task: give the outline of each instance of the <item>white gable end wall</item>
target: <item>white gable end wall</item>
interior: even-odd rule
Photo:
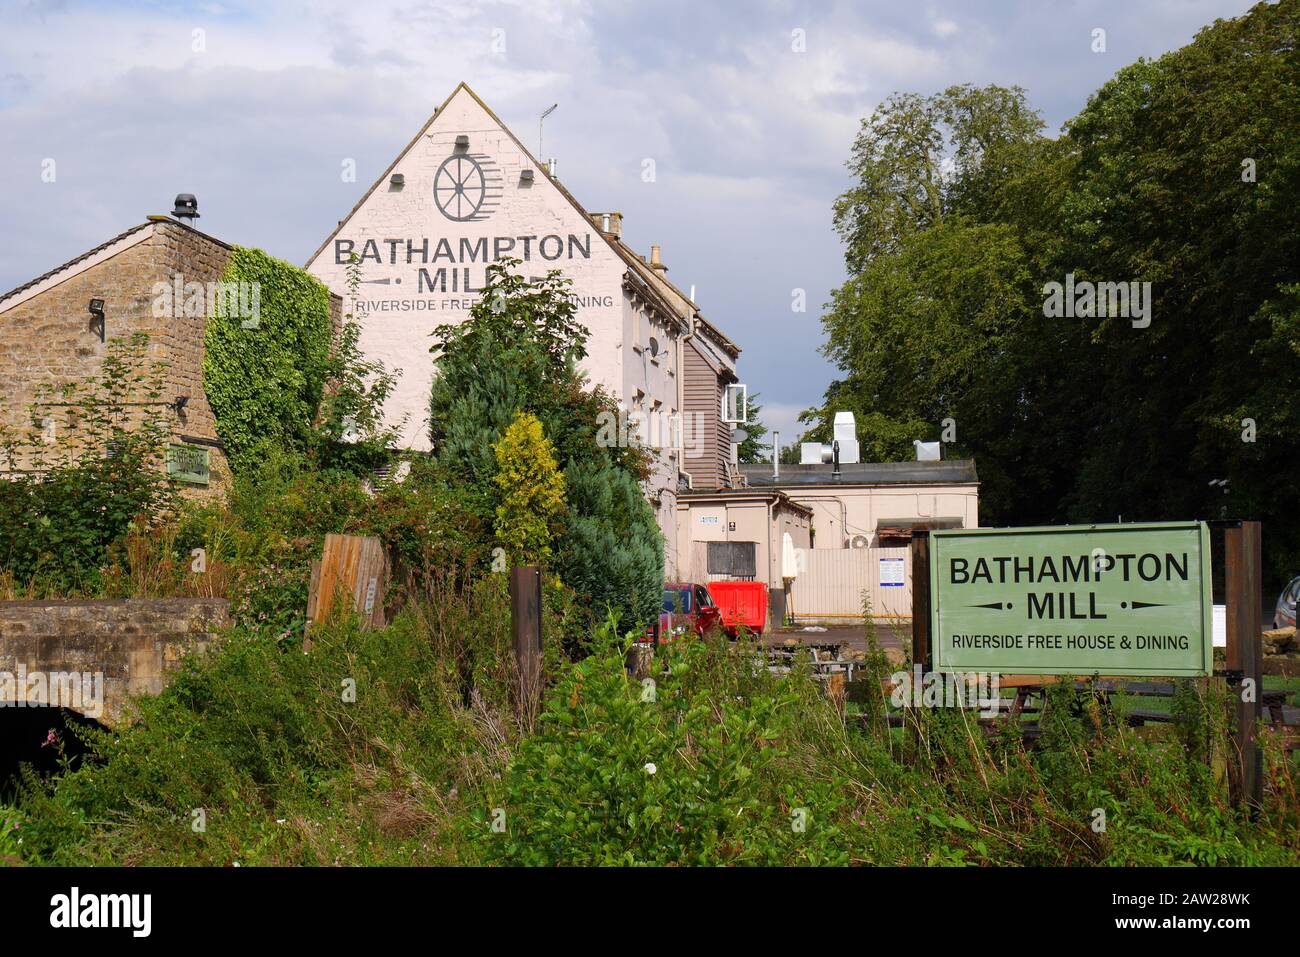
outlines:
[[[406,419],[402,444],[415,450],[429,450],[428,398],[433,376],[432,331],[439,325],[463,321],[479,297],[489,262],[504,258],[520,259],[524,274],[539,277],[556,268],[569,278],[578,304],[576,319],[591,332],[583,367],[591,386],[601,385],[626,408],[658,412],[662,421],[678,414],[675,330],[655,328],[660,355],[649,357],[645,332],[632,329],[635,322],[648,324],[624,289],[625,263],[581,210],[560,190],[483,104],[462,84],[309,262],[306,269],[340,296],[361,327],[360,346],[367,356],[403,372],[384,412],[389,425]],[[663,450],[650,483],[666,542],[666,560],[670,568],[676,565],[675,493],[678,462]],[[361,259],[361,286],[354,301],[347,286],[347,262],[353,252]],[[405,180],[399,188],[390,182],[395,173]],[[521,175],[532,170],[531,184]]]
[[[584,369],[593,381],[622,398],[623,263],[591,223],[576,209],[483,106],[462,86],[306,267],[345,301],[345,311],[352,309],[362,329],[361,346],[367,355],[403,372],[386,412],[390,423],[408,417],[404,444],[413,449],[428,450],[428,397],[432,379],[431,334],[437,325],[462,321],[479,295],[489,260],[518,258],[526,274],[539,276],[558,268],[571,280],[579,305],[576,318],[591,332]],[[362,284],[354,305],[346,285],[346,260],[353,251],[362,259]],[[389,184],[391,172],[405,177],[400,189]],[[457,196],[452,188],[460,178],[467,196]],[[531,185],[521,180],[523,170],[535,171]],[[457,148],[457,136],[467,136],[468,147]]]

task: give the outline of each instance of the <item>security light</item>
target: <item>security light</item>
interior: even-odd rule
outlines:
[[[530,169],[521,170],[520,179],[523,184],[532,184],[534,181],[534,170]]]
[[[175,397],[173,405],[178,414],[182,413],[188,402],[190,397],[187,395],[180,395]]]
[[[393,173],[390,178],[390,184],[393,188],[400,189],[404,186],[404,174],[400,173]]]
[[[464,134],[456,135],[455,142],[456,149],[467,149],[469,145],[469,140],[468,136]]]

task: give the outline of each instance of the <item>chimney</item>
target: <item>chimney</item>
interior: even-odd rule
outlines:
[[[621,240],[621,228],[622,214],[617,212],[591,214],[591,218],[606,238],[616,240]]]
[[[663,263],[661,259],[661,247],[657,244],[652,244],[649,263],[650,267],[661,274],[667,272],[667,267]]]

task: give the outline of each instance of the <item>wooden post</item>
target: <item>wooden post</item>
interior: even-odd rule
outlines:
[[[1257,723],[1261,715],[1262,688],[1261,591],[1261,534],[1259,521],[1247,521],[1225,529],[1226,662],[1236,717],[1235,745],[1232,749],[1229,780],[1231,801],[1234,805],[1247,804],[1257,809],[1262,804],[1263,788],[1262,758],[1257,741]]]
[[[922,666],[923,671],[929,671],[931,663],[930,630],[931,607],[930,584],[930,543],[928,530],[916,530],[911,541],[912,577],[912,654],[913,664]]]
[[[916,681],[918,665],[921,675],[929,671],[931,666],[931,640],[930,539],[928,530],[915,530],[911,542],[912,608],[912,680]],[[920,752],[920,716],[912,713],[913,740],[918,756]],[[920,693],[920,688],[913,688],[913,701]]]
[[[542,601],[540,568],[534,566],[521,566],[510,569],[510,589],[514,654],[519,676],[519,697],[517,703],[520,716],[532,715],[540,696],[542,653]]]

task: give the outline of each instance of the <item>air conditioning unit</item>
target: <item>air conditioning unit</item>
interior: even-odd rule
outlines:
[[[856,534],[848,540],[846,547],[856,549],[861,549],[869,547],[870,541],[869,535]]]
[[[917,461],[939,461],[941,458],[941,442],[924,442],[920,440],[914,440]]]

